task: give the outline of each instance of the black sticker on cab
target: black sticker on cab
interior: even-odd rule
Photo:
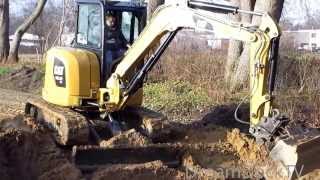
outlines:
[[[53,73],[56,84],[59,87],[66,87],[65,76],[65,67],[62,61],[55,57],[54,60],[54,62]]]

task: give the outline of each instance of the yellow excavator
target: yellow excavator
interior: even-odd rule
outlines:
[[[145,77],[154,66],[177,33],[183,28],[192,29],[203,29],[209,32],[218,30],[231,39],[242,41],[250,44],[250,121],[246,122],[238,118],[236,111],[235,118],[240,122],[250,124],[250,133],[260,142],[269,143],[273,146],[269,155],[282,163],[291,176],[298,166],[317,168],[320,164],[319,157],[319,134],[317,130],[312,130],[302,127],[293,129],[288,127],[289,120],[281,114],[274,104],[274,90],[277,67],[279,41],[281,33],[277,23],[266,13],[241,10],[237,7],[196,0],[180,1],[159,7],[153,15],[149,23],[146,23],[146,6],[139,2],[127,2],[96,0],[77,0],[77,27],[73,47],[54,47],[45,54],[46,66],[44,86],[42,92],[42,98],[29,100],[26,105],[25,113],[52,130],[56,141],[62,145],[73,145],[88,144],[91,134],[99,139],[97,131],[102,124],[96,123],[96,119],[103,121],[113,134],[120,133],[123,127],[123,123],[119,114],[131,108],[139,109],[142,105],[143,93],[142,89]],[[118,33],[126,41],[123,55],[114,58],[108,54],[113,51],[119,51],[108,43],[108,34],[111,29],[106,22],[110,13],[117,22],[115,25]],[[224,20],[218,17],[219,13],[225,14],[232,13],[243,13],[261,17],[261,23],[257,26]],[[130,117],[125,120],[130,123]],[[301,156],[308,155],[309,159]]]

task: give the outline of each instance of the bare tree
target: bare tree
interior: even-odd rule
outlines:
[[[243,43],[243,49],[240,56],[239,55],[237,65],[236,67],[233,75],[231,79],[230,80],[231,90],[234,90],[239,87],[241,88],[243,83],[246,82],[249,74],[249,64],[250,44]],[[254,0],[244,0],[246,1],[241,1],[240,6],[243,9],[251,11],[254,10],[255,4],[256,6],[256,1]],[[252,23],[253,19],[252,15],[246,14],[242,14],[241,17],[241,21],[244,23]]]
[[[228,55],[227,62],[225,68],[225,81],[230,84],[231,81],[234,76],[234,73],[237,68],[238,63],[242,53],[244,49],[244,45],[243,42],[234,40],[230,40],[228,51]],[[231,3],[235,6],[240,7],[241,9],[250,10],[248,11],[253,10],[255,3],[256,0],[231,0]],[[231,20],[232,20],[236,22],[240,22],[251,23],[252,17],[252,16],[248,14],[244,14],[238,15],[240,14],[236,14],[231,16]]]
[[[237,61],[240,56],[243,49],[243,45],[241,41],[234,40],[230,40],[229,45],[228,51],[228,55],[225,67],[225,73],[224,78],[225,76],[225,82],[230,82],[230,80],[234,71],[235,66]],[[230,14],[230,19],[235,22],[240,22],[241,20],[241,16],[238,14],[232,14],[231,16]],[[240,1],[238,0],[231,0],[232,5],[239,7],[240,5]]]
[[[229,59],[231,57],[237,57],[237,59],[235,60],[227,60],[235,62],[233,61],[239,60],[239,61],[233,69],[236,72],[229,72],[229,77],[231,73],[232,74],[231,78],[228,78],[228,80],[232,79],[230,85],[232,90],[234,90],[242,87],[241,85],[245,83],[247,80],[249,76],[249,46],[245,45],[242,51],[240,56],[234,55],[228,55]],[[242,9],[252,10],[253,6],[255,11],[261,11],[268,12],[277,22],[280,19],[283,7],[284,1],[285,0],[245,0],[241,0],[241,5],[240,3]],[[260,22],[261,18],[257,16],[252,17],[250,16],[246,16],[242,15],[240,20],[247,23],[251,23],[257,26]],[[235,48],[232,46],[228,47],[231,48]],[[229,52],[234,52],[231,50],[229,50]],[[226,69],[231,69],[232,71],[232,68],[228,68]]]
[[[7,59],[9,52],[10,45],[9,44],[9,0],[0,0],[0,62],[2,62],[4,63]]]
[[[37,19],[40,15],[47,1],[48,0],[38,0],[37,5],[35,9],[31,15],[18,27],[15,33],[15,37],[14,38],[10,49],[9,56],[8,60],[11,62],[18,62],[18,52],[21,40],[23,35],[29,28]]]
[[[164,0],[150,0],[148,1],[147,14],[148,19],[149,21],[153,13],[159,5],[164,4]]]

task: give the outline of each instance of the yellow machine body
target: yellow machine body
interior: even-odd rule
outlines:
[[[44,86],[42,93],[42,97],[48,102],[57,105],[67,107],[81,107],[83,104],[83,100],[99,103],[102,97],[100,97],[105,88],[100,86],[100,69],[99,60],[94,53],[84,49],[60,47],[54,47],[47,52],[46,57],[46,68]],[[131,97],[127,104],[129,106],[140,106],[142,103],[143,93],[142,88]]]
[[[76,107],[81,106],[83,99],[97,99],[98,93],[100,86],[100,70],[99,61],[96,55],[89,51],[81,49],[70,48],[62,47],[64,48],[56,47],[49,50],[46,55],[46,69],[44,87],[42,91],[42,97],[48,102],[58,105],[68,107]]]

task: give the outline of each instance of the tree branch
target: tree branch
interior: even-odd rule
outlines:
[[[12,62],[18,62],[18,48],[19,50],[21,40],[23,35],[30,27],[35,22],[42,12],[47,1],[48,0],[38,0],[37,5],[35,9],[31,15],[18,27],[15,33],[15,36],[10,49],[9,56],[9,61]]]

